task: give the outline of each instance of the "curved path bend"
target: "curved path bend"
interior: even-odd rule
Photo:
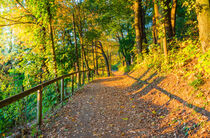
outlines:
[[[103,137],[107,138],[118,137],[154,137],[152,136],[161,137],[175,137],[178,135],[180,136],[177,131],[173,131],[169,133],[164,133],[164,128],[159,127],[162,116],[166,115],[168,111],[166,108],[155,105],[150,102],[145,100],[141,98],[141,93],[139,93],[139,89],[145,85],[148,85],[144,82],[147,81],[153,77],[157,77],[155,75],[150,77],[143,81],[138,81],[134,77],[127,75],[119,75],[111,77],[97,79],[92,82],[76,93],[69,102],[52,117],[49,120],[42,128],[42,135],[45,137],[59,137],[82,138]],[[144,87],[142,95],[146,90],[147,92],[157,85],[154,83],[148,87]],[[158,111],[157,113],[154,111]]]

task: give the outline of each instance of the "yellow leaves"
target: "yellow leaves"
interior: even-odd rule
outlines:
[[[152,111],[153,114],[157,114],[155,110]]]
[[[40,51],[39,47],[36,47],[31,51],[35,53],[40,53]]]
[[[158,117],[162,119],[166,117],[164,116],[160,116],[161,117]]]
[[[133,105],[132,108],[135,108],[137,106]]]
[[[115,125],[113,124],[109,124],[110,127],[113,127]]]
[[[68,118],[71,120],[73,121],[71,122],[75,122],[77,120],[75,118],[71,117]]]
[[[129,98],[130,101],[133,101],[135,99],[133,98]]]
[[[121,109],[126,108],[124,106],[120,106],[120,108],[123,108]]]
[[[127,121],[129,119],[127,118],[123,118],[121,119]]]

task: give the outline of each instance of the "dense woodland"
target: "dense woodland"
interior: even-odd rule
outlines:
[[[54,78],[76,71],[92,69],[96,69],[95,74],[101,75],[100,69],[105,71],[105,76],[111,76],[113,71],[120,70],[126,73],[135,68],[140,68],[144,67],[153,68],[159,72],[166,73],[175,72],[185,79],[193,76],[194,80],[188,83],[196,88],[203,84],[205,79],[209,77],[210,69],[210,53],[209,49],[210,45],[210,0],[0,0],[0,100],[2,100]],[[0,109],[0,134],[6,132],[10,128],[31,122],[36,118],[36,94],[33,94],[19,101]],[[45,93],[43,97],[44,107],[43,111],[45,115],[59,100],[59,82],[44,88]],[[77,74],[78,88],[81,84],[81,76]],[[192,67],[187,65],[193,61]],[[65,82],[67,86],[70,79]],[[67,88],[66,91],[71,90]]]

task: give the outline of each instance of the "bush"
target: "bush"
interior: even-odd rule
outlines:
[[[204,84],[204,80],[200,78],[199,78],[195,80],[190,83],[190,86],[194,86],[192,87],[196,88]]]
[[[111,65],[111,70],[116,71],[118,71],[118,67],[119,67],[121,63],[119,61],[117,64]]]

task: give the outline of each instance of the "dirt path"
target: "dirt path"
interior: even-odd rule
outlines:
[[[66,106],[65,106],[53,117],[49,119],[51,120],[42,127],[44,137],[82,137],[86,138],[91,137],[105,137],[109,138],[114,137],[150,137],[154,136],[173,137],[184,137],[184,135],[177,130],[165,133],[164,132],[165,127],[160,127],[162,117],[166,116],[169,112],[167,108],[153,104],[150,102],[143,99],[139,98],[140,95],[156,87],[156,83],[152,83],[152,84],[144,88],[143,92],[139,94],[139,88],[144,86],[146,81],[148,81],[157,74],[153,74],[153,75],[143,81],[139,81],[131,76],[127,75],[114,76],[109,78],[103,78],[95,80],[76,93]]]

